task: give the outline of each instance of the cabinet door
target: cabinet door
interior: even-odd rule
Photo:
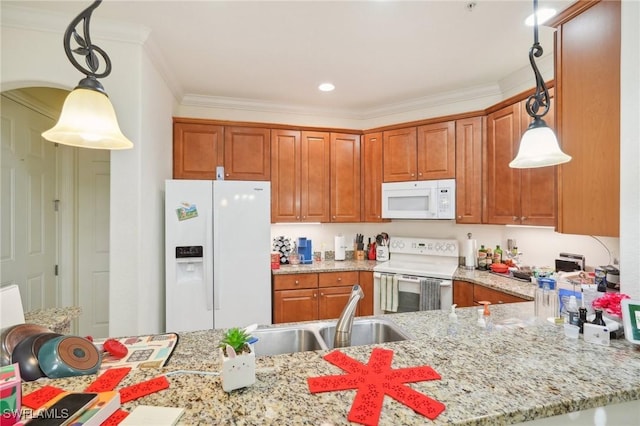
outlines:
[[[270,163],[271,159],[270,150],[270,129],[243,127],[226,127],[224,138],[224,154],[225,178],[232,180],[247,180],[266,181],[270,180]]]
[[[521,224],[526,225],[549,226],[556,226],[556,220],[557,205],[556,200],[556,182],[557,166],[550,166],[541,168],[525,169],[520,169],[520,201],[521,209],[520,214],[521,220]],[[526,111],[526,100],[521,102],[521,132],[523,135],[532,120]],[[554,91],[550,88],[551,105],[550,110],[543,118],[547,125],[553,129],[555,124],[554,117]],[[516,150],[520,144],[516,143]]]
[[[454,280],[453,287],[453,303],[457,305],[457,307],[469,307],[474,306],[474,284],[468,282],[462,281]]]
[[[381,185],[383,181],[383,161],[382,132],[366,134],[364,134],[361,147],[361,171],[362,177],[361,181],[362,189],[361,195],[362,215],[363,222],[382,222],[381,213]]]
[[[562,233],[619,237],[620,201],[620,104],[621,1],[600,1],[558,26],[556,42],[556,82],[558,135],[563,151],[573,157],[570,162],[558,166],[558,231]],[[637,59],[637,37],[635,51]]]
[[[319,289],[318,310],[318,315],[319,319],[334,319],[339,318],[350,297],[351,291],[351,287],[327,287]],[[356,309],[355,315],[359,315],[360,303]]]
[[[300,164],[301,154],[301,135],[299,131],[289,130],[271,130],[271,222],[295,222],[300,220],[301,168]]]
[[[416,180],[417,156],[417,152],[416,127],[407,128],[387,131],[383,132],[383,172],[384,182],[391,182]]]
[[[492,289],[476,284],[474,287],[474,302],[479,304],[479,302],[488,301],[492,304],[514,303],[519,302],[524,302],[528,300],[515,296],[496,290]]]
[[[327,287],[346,286],[352,288],[356,284],[358,284],[359,276],[358,271],[341,271],[337,272],[326,272],[318,274],[318,287]]]
[[[223,164],[223,143],[224,127],[206,124],[182,122],[175,121],[173,128],[173,179],[207,179],[211,180],[216,178],[216,167]]]
[[[456,134],[455,121],[447,121],[449,122],[437,123],[417,127],[417,180],[436,179],[444,179],[455,178],[455,170],[456,166],[455,159],[455,136]]]
[[[283,290],[274,292],[274,308],[273,319],[274,323],[297,322],[314,320],[318,319],[318,289],[303,289],[301,290]]]
[[[332,222],[361,222],[360,195],[361,190],[360,157],[360,136],[349,134],[331,133],[331,164],[330,168],[331,180],[331,198],[330,205]]]
[[[306,288],[318,288],[318,274],[314,273],[303,273],[301,274],[291,274],[277,275],[273,277],[274,286],[274,290],[294,290]]]
[[[515,156],[515,147],[520,135],[520,104],[516,103],[488,115],[487,120],[487,130],[485,154],[486,158],[483,168],[484,178],[486,183],[484,195],[485,199],[483,216],[486,223],[495,224],[520,224],[520,173],[518,169],[509,168],[509,164]]]
[[[482,217],[482,120],[480,116],[456,121],[456,223],[482,223]]]
[[[323,132],[313,132],[303,131],[301,137],[301,221],[312,222],[330,222],[330,217],[330,134]]]
[[[359,315],[364,316],[373,315],[373,303],[374,297],[373,293],[374,289],[373,282],[373,272],[367,271],[359,271],[359,283],[362,288],[364,294],[364,298],[359,302]]]

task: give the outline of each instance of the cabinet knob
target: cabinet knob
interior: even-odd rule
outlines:
[[[513,216],[513,221],[516,222],[520,219],[516,216]]]
[[[424,174],[421,172],[417,175],[421,176]]]
[[[300,216],[296,216],[296,220],[299,220],[300,218]]]
[[[411,176],[414,177],[415,175],[415,173],[411,173]]]
[[[462,219],[462,216],[459,216],[456,218],[461,219]]]
[[[303,219],[306,219],[306,216],[302,216]]]
[[[339,276],[337,280],[340,281],[343,279],[340,277]]]
[[[522,216],[524,217],[521,217],[521,221],[523,221],[523,222],[527,220],[528,218],[526,216]]]
[[[317,293],[313,293],[313,298],[316,298],[317,297]]]
[[[335,219],[336,219],[336,218],[335,214],[332,218]]]
[[[320,295],[322,298],[324,295],[324,293],[321,292]]]
[[[227,173],[224,175],[227,177],[231,176]]]
[[[298,285],[299,283],[299,281],[297,280],[295,280],[295,285]]]

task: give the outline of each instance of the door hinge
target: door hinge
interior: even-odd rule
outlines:
[[[54,211],[57,212],[59,211],[59,208],[60,200],[56,199],[57,200],[53,200],[54,206]]]
[[[55,265],[54,270],[54,275],[57,276],[59,275],[59,265]]]

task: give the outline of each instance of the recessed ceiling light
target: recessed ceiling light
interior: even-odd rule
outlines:
[[[557,14],[556,9],[544,8],[538,10],[537,15],[538,13],[538,25],[542,24]],[[532,14],[525,19],[525,25],[530,26],[534,26],[534,15]]]
[[[328,92],[335,90],[335,86],[331,83],[323,83],[318,86],[319,91]]]

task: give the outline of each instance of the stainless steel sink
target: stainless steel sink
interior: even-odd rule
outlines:
[[[327,349],[320,342],[317,333],[312,329],[304,327],[294,326],[296,327],[280,327],[254,330],[251,335],[259,339],[254,345],[256,356],[275,355],[289,353]]]
[[[250,333],[259,340],[254,344],[256,356],[274,355],[308,351],[333,349],[336,321],[322,321],[296,325],[258,329]],[[411,336],[390,320],[375,318],[368,319],[355,319],[353,323],[351,342],[351,346],[365,345],[399,341],[411,339]]]
[[[355,319],[353,324],[351,336],[351,346],[368,345],[381,343],[401,341],[410,339],[410,336],[394,323],[390,321],[381,319],[363,319],[359,320]],[[325,326],[319,329],[319,333],[329,349],[332,349],[335,335],[335,322],[334,324]]]

